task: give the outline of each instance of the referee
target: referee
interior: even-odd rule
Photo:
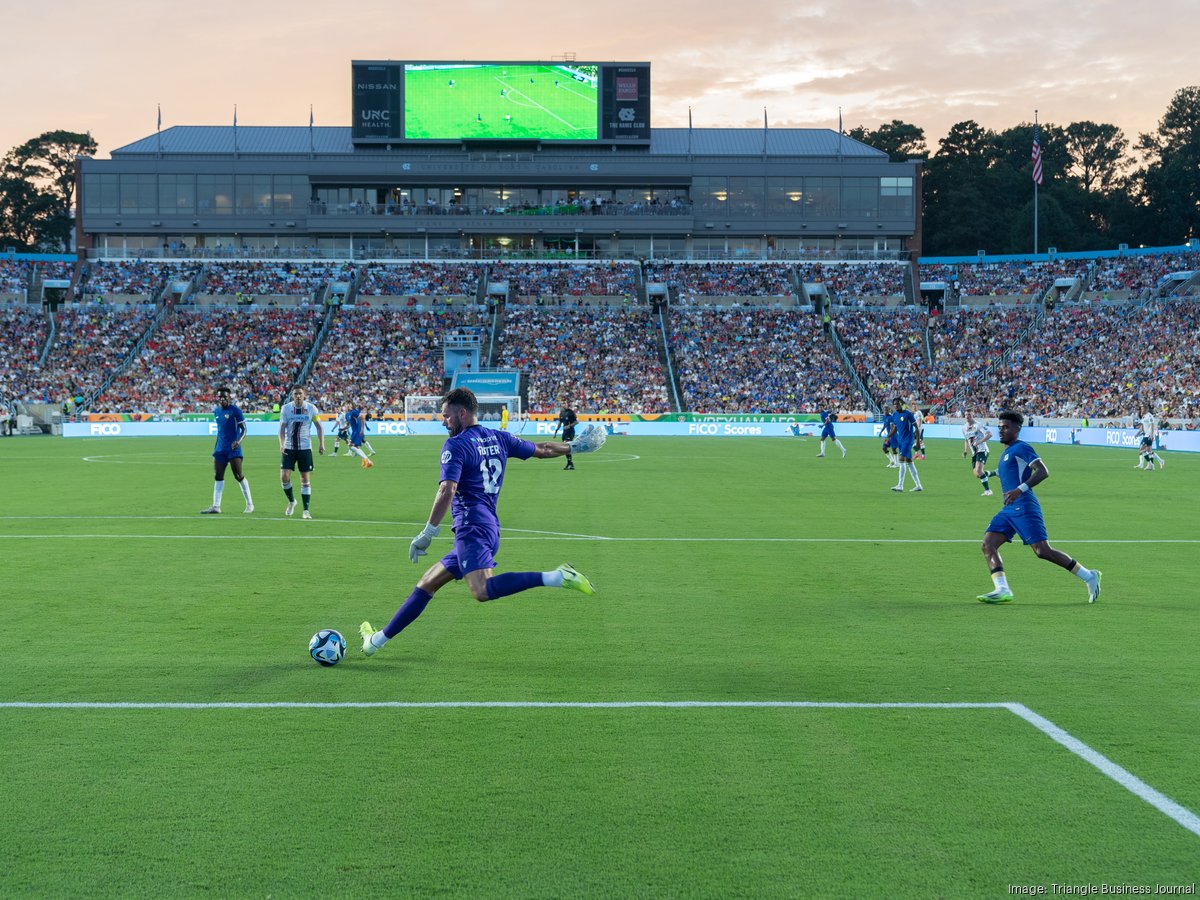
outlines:
[[[562,438],[566,443],[575,439],[575,426],[578,420],[575,411],[568,407],[564,407],[558,417],[554,431],[556,436],[561,427],[563,433]],[[574,470],[573,454],[568,450],[566,457],[567,462],[563,470]]]

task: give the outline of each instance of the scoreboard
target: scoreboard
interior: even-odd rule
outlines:
[[[650,63],[541,62],[353,61],[352,66],[352,140],[357,144],[420,142],[511,141],[618,143],[646,144],[650,139]]]

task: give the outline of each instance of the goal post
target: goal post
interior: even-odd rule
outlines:
[[[520,395],[494,395],[482,394],[477,396],[479,404],[478,420],[483,424],[492,423],[498,425],[501,420],[503,410],[508,409],[508,422],[515,422],[523,416],[523,407]],[[406,395],[404,402],[404,420],[407,425],[416,422],[427,421],[440,422],[443,395]]]

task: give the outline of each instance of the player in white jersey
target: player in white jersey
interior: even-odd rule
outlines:
[[[293,515],[296,505],[291,479],[293,469],[300,469],[303,519],[312,519],[310,512],[311,483],[310,478],[313,467],[311,428],[315,426],[317,432],[319,454],[325,454],[324,433],[316,407],[305,399],[306,395],[303,388],[297,386],[292,393],[292,400],[284,404],[280,412],[279,438],[281,457],[281,483],[288,502],[285,512],[286,517]]]
[[[997,473],[987,471],[986,466],[990,452],[987,442],[993,437],[991,431],[985,426],[975,420],[973,414],[969,410],[966,414],[966,421],[963,426],[964,446],[963,454],[964,458],[969,458],[972,464],[974,477],[980,480],[984,489],[981,496],[992,496],[989,479]]]
[[[335,442],[331,456],[335,457],[338,455],[340,443],[344,440],[349,448],[349,432],[346,420],[345,412],[339,412],[334,422]]]
[[[1156,438],[1158,434],[1158,423],[1156,418],[1148,409],[1139,420],[1139,429],[1141,436],[1139,443],[1139,460],[1136,468],[1153,471],[1155,461],[1159,462],[1159,468],[1165,467],[1165,462],[1158,454],[1155,449]]]

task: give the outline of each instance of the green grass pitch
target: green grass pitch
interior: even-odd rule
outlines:
[[[567,73],[549,66],[492,64],[461,68],[454,67],[406,71],[405,80],[405,139],[450,139],[596,140],[598,136],[598,88],[575,80]]]
[[[378,438],[375,470],[342,457],[318,460],[311,521],[284,518],[274,439],[250,438],[246,462],[258,512],[246,517],[231,478],[220,517],[197,516],[211,500],[210,441],[184,438],[0,440],[0,554],[6,619],[0,701],[227,702],[729,701],[1008,702],[1024,704],[1193,813],[1200,811],[1200,662],[1194,569],[1199,458],[1169,453],[1164,471],[1134,472],[1134,453],[1096,448],[1042,447],[1052,478],[1039,488],[1053,544],[1105,573],[1100,603],[1088,606],[1083,583],[1015,545],[1004,554],[1017,601],[988,607],[973,598],[991,586],[977,543],[1000,498],[982,498],[956,442],[931,442],[923,494],[894,494],[876,441],[848,440],[849,457],[817,459],[814,439],[615,438],[569,473],[556,461],[512,462],[502,496],[502,570],[547,569],[568,560],[595,580],[597,597],[543,589],[480,605],[459,584],[446,587],[413,626],[370,661],[357,653],[358,622],[385,623],[419,574],[406,552],[434,497],[439,439]],[[0,896],[145,897],[181,896],[846,897],[1008,896],[1010,884],[1190,884],[1200,879],[1200,838],[1005,709],[695,708],[18,709],[0,706]],[[341,666],[323,670],[306,657],[309,635],[328,626],[344,632],[352,650]]]

